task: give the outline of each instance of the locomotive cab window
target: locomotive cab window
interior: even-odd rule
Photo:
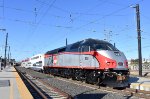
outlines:
[[[112,45],[113,44],[106,43],[102,43],[100,44],[95,44],[95,49],[98,50],[106,50],[113,51],[117,51],[119,50]]]
[[[82,49],[81,48],[82,52],[86,52],[91,51],[91,47],[89,46],[83,46],[81,47]]]
[[[61,52],[65,52],[66,51],[66,47],[62,48],[61,47],[58,51],[58,53]]]
[[[78,52],[79,47],[80,43],[81,42],[78,42],[74,44],[70,47],[70,51],[74,52],[72,51],[77,52]]]

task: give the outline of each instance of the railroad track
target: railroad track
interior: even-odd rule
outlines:
[[[61,92],[59,93],[63,92],[66,96],[64,97],[71,98],[81,99],[84,98],[89,99],[94,97],[94,99],[99,99],[99,97],[101,98],[108,99],[112,97],[113,98],[142,98],[149,99],[150,95],[150,92],[146,91],[137,90],[128,88],[124,89],[116,89],[108,87],[98,86],[89,84],[79,81],[75,81],[70,79],[58,77],[56,77],[49,75],[44,74],[36,72],[32,70],[26,69],[25,68],[23,72],[33,73],[31,74],[33,78],[47,86],[52,86],[57,90]],[[93,95],[93,97],[89,97],[89,95]]]
[[[22,72],[20,69],[16,68],[17,71],[20,75],[23,80],[27,86],[29,90],[35,99],[72,99],[72,97],[68,94],[64,92],[53,86],[52,86],[48,83],[43,80],[38,78],[39,77],[33,77],[25,72]]]
[[[131,97],[135,96],[136,97],[144,99],[150,99],[150,91],[138,90],[138,89],[124,88],[114,88],[110,87],[102,86],[93,85],[85,83],[82,82],[83,83],[82,86],[91,87],[89,88],[101,90],[108,92],[115,93],[120,93],[124,95],[124,96]],[[72,81],[68,81],[76,84],[80,84],[81,86],[80,82],[81,83],[81,81],[74,81],[70,80]],[[66,78],[64,78],[56,77],[61,80],[66,80]]]

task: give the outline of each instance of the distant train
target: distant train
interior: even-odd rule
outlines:
[[[118,50],[118,49],[108,42],[100,40],[94,39],[89,38],[69,45],[52,50],[45,53],[43,63],[44,61],[43,68],[43,72],[51,74],[55,76],[60,76],[64,77],[71,78],[74,80],[79,80],[84,81],[88,83],[95,84],[104,84],[108,86],[117,87],[124,87],[128,86],[129,71],[128,67],[128,63],[126,58],[124,54]]]
[[[21,66],[27,68],[28,68],[38,71],[42,71],[43,70],[44,62],[44,58],[45,60],[44,55],[45,54],[38,54],[33,56],[30,58],[26,58],[28,59],[23,60]]]

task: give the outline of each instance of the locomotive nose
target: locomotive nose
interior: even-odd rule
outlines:
[[[108,68],[119,69],[123,69],[123,70],[128,68],[128,65],[127,60],[123,52],[117,51],[106,51],[102,50],[104,51],[99,51],[99,54],[103,55],[106,59],[107,60],[105,64],[107,65],[104,65]]]

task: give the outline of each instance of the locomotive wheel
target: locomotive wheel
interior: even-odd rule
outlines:
[[[74,70],[73,72],[72,79],[74,80],[78,80],[78,81],[82,80],[82,71],[80,70]]]
[[[89,72],[91,73],[87,74],[86,80],[86,83],[95,84],[99,83],[98,82],[98,75],[95,75],[97,74],[93,71],[94,72]]]
[[[80,79],[80,73],[81,72],[77,71],[75,73],[75,79],[79,81]]]

